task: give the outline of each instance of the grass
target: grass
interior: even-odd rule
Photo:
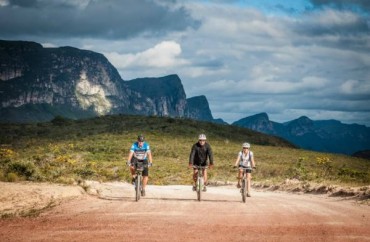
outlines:
[[[129,149],[139,133],[144,134],[152,149],[154,164],[150,171],[150,183],[159,185],[176,184],[189,184],[191,180],[191,171],[187,168],[188,158],[192,144],[196,142],[199,133],[205,133],[214,151],[215,163],[215,168],[208,173],[210,181],[223,183],[236,180],[236,170],[232,167],[243,142],[251,142],[257,165],[257,170],[253,175],[255,181],[272,184],[280,183],[287,179],[296,179],[301,181],[324,182],[330,184],[361,186],[370,184],[370,162],[366,160],[343,155],[316,152],[298,149],[288,142],[280,138],[263,134],[247,129],[226,125],[222,125],[185,119],[118,115],[119,116],[106,116],[78,121],[64,119],[59,117],[50,122],[33,124],[0,124],[0,181],[17,181],[22,180],[45,181],[72,184],[81,182],[88,179],[102,181],[131,181],[128,169],[125,165]]]

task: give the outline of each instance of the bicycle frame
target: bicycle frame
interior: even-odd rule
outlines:
[[[208,168],[208,166],[199,166],[193,165],[193,168],[197,170],[197,179],[196,184],[197,200],[200,201],[201,201],[203,186],[204,188],[204,170]]]
[[[142,162],[138,162],[136,163],[135,164],[135,171],[136,175],[135,180],[135,200],[138,201],[139,201],[141,197],[142,187],[143,178],[142,174],[144,169],[148,167],[148,164],[143,164]]]
[[[248,189],[248,185],[247,172],[245,171],[250,170],[252,170],[252,168],[249,168],[239,167],[238,170],[242,169],[243,170],[242,175],[242,180],[241,189],[240,191],[242,196],[242,200],[245,204],[246,200],[247,192],[249,192]]]

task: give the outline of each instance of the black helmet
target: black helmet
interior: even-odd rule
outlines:
[[[140,136],[139,134],[137,140],[140,142],[144,142],[145,138],[144,136],[140,134]]]

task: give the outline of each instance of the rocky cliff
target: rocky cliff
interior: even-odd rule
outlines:
[[[47,121],[58,115],[70,118],[79,118],[110,114],[134,114],[179,117],[186,117],[187,99],[180,78],[176,75],[157,78],[140,78],[129,81],[122,80],[116,68],[101,54],[92,51],[82,50],[70,47],[50,48],[44,48],[38,43],[22,41],[0,41],[0,122],[16,122]],[[201,119],[202,113],[198,113],[199,117],[194,115],[190,118]]]
[[[180,79],[177,75],[170,75],[165,77],[155,78],[139,78],[126,82],[130,90],[143,95],[140,95],[134,98],[133,102],[136,103],[136,110],[141,110],[143,114],[147,114],[152,115],[161,116],[184,117],[184,111],[187,104],[186,99],[186,95],[184,91],[183,86]]]
[[[205,96],[201,95],[202,96],[197,96],[190,98],[187,99],[187,107],[185,111],[187,117],[194,119],[205,121],[212,121],[213,119],[210,108],[209,109],[209,104]]]

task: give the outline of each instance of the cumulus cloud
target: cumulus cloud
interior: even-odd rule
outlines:
[[[0,0],[0,7],[3,7],[9,5],[9,4],[8,0]]]
[[[126,69],[141,67],[145,68],[149,67],[160,68],[164,67],[169,68],[181,65],[184,65],[188,62],[185,60],[180,58],[181,52],[181,46],[177,43],[173,41],[164,41],[151,48],[138,53],[132,54],[120,54],[116,52],[107,53],[105,54],[112,62],[116,67]]]
[[[370,82],[368,81],[352,80],[348,80],[341,84],[340,89],[341,90],[343,94],[355,95],[357,96],[366,95],[369,99],[370,97]]]

